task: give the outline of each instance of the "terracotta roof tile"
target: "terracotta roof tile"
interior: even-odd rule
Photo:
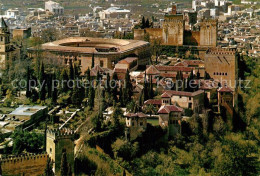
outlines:
[[[233,92],[233,90],[227,86],[225,86],[220,88],[219,87],[218,92]]]
[[[161,96],[163,98],[168,98],[174,96],[172,95],[183,96],[192,97],[198,95],[202,93],[204,93],[204,91],[202,90],[200,90],[193,92],[177,91],[172,90],[168,90],[164,92]]]
[[[158,111],[158,114],[168,114],[172,112],[182,112],[183,110],[183,109],[174,105],[163,105],[163,107],[162,105]]]

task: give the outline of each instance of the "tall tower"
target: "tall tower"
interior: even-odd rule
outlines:
[[[9,29],[6,23],[2,17],[0,20],[0,69],[5,69],[7,65],[6,66],[8,59],[9,61],[11,49],[10,42],[10,34]]]
[[[200,46],[211,47],[216,47],[217,43],[217,29],[218,25],[217,20],[208,19],[204,19],[200,24]]]
[[[62,130],[47,130],[46,149],[46,151],[48,155],[53,162],[54,163],[53,168],[55,175],[60,175],[60,172],[61,160],[63,152],[66,152],[67,161],[72,171],[73,174],[74,172],[74,132],[70,130],[66,129]]]
[[[167,45],[180,46],[184,45],[183,44],[184,28],[184,18],[182,14],[177,14],[175,15],[165,15],[163,25],[163,43]]]

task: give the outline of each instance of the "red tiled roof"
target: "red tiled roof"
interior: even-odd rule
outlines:
[[[225,86],[220,88],[219,87],[218,92],[233,92],[233,90],[227,86]]]
[[[171,94],[166,91],[161,95],[161,98],[171,98],[171,95],[173,94]]]
[[[178,74],[174,73],[160,73],[160,76],[166,78],[176,78],[176,75]]]
[[[144,102],[145,105],[149,104],[156,105],[161,105],[162,104],[162,100],[160,99],[149,99]]]
[[[193,68],[180,66],[164,66],[158,65],[156,66],[155,66],[158,71],[176,71],[189,72],[193,70]]]
[[[136,57],[128,57],[124,59],[119,61],[118,63],[124,63],[125,62],[130,63],[139,59]]]
[[[183,62],[179,62],[174,65],[175,66],[182,66],[187,67],[189,65]]]
[[[137,117],[142,118],[147,117],[144,113],[140,112],[138,113],[128,113],[124,116],[129,117]]]
[[[200,94],[204,92],[203,90],[200,90],[193,92],[177,91],[172,90],[168,90],[164,92],[161,96],[163,98],[168,98],[174,96],[172,95],[183,96],[192,97]]]
[[[127,69],[115,68],[114,67],[114,72],[117,73],[127,73]]]
[[[160,73],[154,65],[149,66],[146,70],[146,74],[151,75],[155,75],[160,74]]]
[[[172,112],[182,112],[183,110],[183,109],[174,105],[164,105],[163,107],[162,105],[158,111],[158,114],[168,114]]]

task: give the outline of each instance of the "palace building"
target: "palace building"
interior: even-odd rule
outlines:
[[[82,74],[89,68],[91,68],[92,63],[92,59],[94,56],[94,64],[106,68],[113,69],[118,62],[128,57],[136,57],[138,66],[144,66],[149,63],[150,55],[150,45],[148,42],[136,40],[109,39],[101,38],[79,37],[72,37],[52,42],[43,44],[40,49],[43,53],[43,55],[54,56],[53,60],[54,59],[61,60],[66,66],[71,62],[78,62],[81,67]],[[36,48],[29,48],[29,52],[32,57],[36,49]]]

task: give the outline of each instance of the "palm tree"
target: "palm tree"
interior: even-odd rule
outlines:
[[[145,108],[145,112],[150,114],[150,118],[152,114],[152,113],[156,113],[157,111],[157,109],[151,104],[147,105]]]

